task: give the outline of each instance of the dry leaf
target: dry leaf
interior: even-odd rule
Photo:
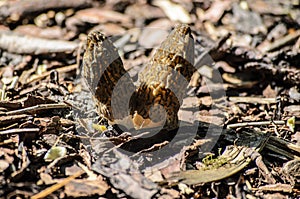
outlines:
[[[189,14],[181,5],[177,4],[174,3],[168,0],[156,0],[152,3],[155,5],[161,8],[169,18],[170,20],[174,21],[178,21],[184,23],[191,23],[192,21],[192,20]]]

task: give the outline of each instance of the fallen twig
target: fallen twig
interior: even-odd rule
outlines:
[[[79,0],[75,1],[63,0],[50,0],[52,1],[46,0],[33,1],[31,0],[18,0],[16,1],[8,1],[1,6],[0,9],[0,20],[3,21],[7,19],[14,22],[19,21],[19,20],[32,15],[35,15],[42,12],[53,9],[57,9],[78,8],[84,8],[89,7],[93,4],[91,4],[91,0]]]
[[[59,74],[64,73],[66,73],[77,69],[78,67],[78,65],[76,64],[72,64],[74,65],[71,65],[55,69]],[[28,79],[26,83],[29,84],[35,81],[37,81],[46,77],[50,75],[51,71],[48,71],[40,75],[33,76]]]
[[[231,124],[227,125],[228,130],[230,128],[246,127],[247,126],[254,126],[269,125],[273,124],[280,125],[284,125],[285,123],[286,122],[281,120],[279,121],[267,121],[251,122],[247,122],[239,123]]]
[[[65,104],[65,103],[62,103],[58,104],[41,104],[34,106],[21,109],[7,112],[4,114],[9,115],[22,114],[35,112],[41,110],[54,109],[63,108],[67,108],[70,107]]]
[[[231,101],[237,103],[244,103],[261,104],[272,104],[276,103],[276,99],[274,98],[270,98],[254,97],[229,97],[229,101]]]
[[[271,45],[264,46],[264,47],[260,49],[263,52],[268,52],[276,50],[283,46],[284,46],[292,42],[293,42],[298,39],[300,35],[300,31],[295,31],[297,32],[294,32],[288,35],[277,40],[274,41],[276,42],[269,44]]]
[[[40,129],[38,128],[26,128],[22,129],[11,129],[3,131],[0,131],[0,135],[16,134],[23,133],[38,133]]]
[[[79,171],[77,172],[71,176],[68,177],[63,180],[63,181],[53,185],[49,187],[35,195],[32,196],[31,199],[45,198],[47,196],[57,190],[69,183],[74,179],[80,176],[86,172],[83,171]]]
[[[52,40],[33,37],[27,36],[22,36],[13,32],[9,32],[5,31],[6,32],[0,32],[0,48],[12,53],[21,54],[39,55],[41,54],[62,53],[67,54],[65,53],[70,53],[74,52],[79,45],[78,43],[68,41],[58,40]]]
[[[15,123],[25,119],[29,117],[29,115],[23,114],[19,114],[21,115],[16,115],[4,116],[0,116],[0,126],[9,125],[13,123]]]

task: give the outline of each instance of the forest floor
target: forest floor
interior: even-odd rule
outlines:
[[[300,86],[300,1],[234,0],[183,0],[149,0],[112,0],[102,1],[84,0],[72,1],[64,0],[40,1],[22,0],[5,0],[0,2],[0,189],[0,197],[7,198],[248,198],[300,198]],[[82,76],[82,63],[88,33],[97,30],[109,37],[118,49],[126,70],[134,82],[155,50],[178,22],[190,25],[194,41],[195,66],[198,71],[192,78],[179,112],[180,123],[179,128],[169,132],[163,130],[151,137],[146,137],[150,129],[132,130],[109,125],[105,119],[98,116],[93,100]]]

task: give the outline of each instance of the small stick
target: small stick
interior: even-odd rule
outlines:
[[[75,64],[71,65],[55,69],[59,74],[69,72],[77,69],[78,68],[78,64]],[[42,74],[37,76],[33,76],[29,78],[26,82],[26,84],[29,84],[33,82],[44,78],[48,76],[50,76],[51,71],[48,71]]]
[[[65,10],[69,8],[71,8],[75,10],[90,7],[92,6],[92,1],[90,0],[79,0],[75,1],[63,0],[50,0],[52,1],[46,0],[33,1],[29,0],[19,0],[15,1],[1,1],[0,18],[2,24],[5,21],[11,22],[15,22],[19,21],[20,22],[25,18],[32,18],[36,16],[37,16],[37,14],[46,12],[50,10]]]
[[[276,103],[276,99],[274,98],[269,98],[253,97],[229,97],[229,101],[242,103],[246,103],[261,104],[274,104]]]
[[[295,32],[287,35],[284,37],[275,41],[276,42],[272,43],[264,48],[265,49],[260,49],[264,52],[268,52],[273,51],[279,48],[288,44],[289,43],[293,42],[298,39],[300,35],[300,31],[299,30]]]
[[[17,54],[22,54],[39,55],[43,54],[60,53],[69,54],[73,52],[78,48],[78,44],[74,42],[61,40],[53,40],[34,37],[28,36],[23,36],[15,33],[11,31],[11,32],[7,31],[9,32],[0,32],[0,48],[9,52]]]
[[[268,125],[272,124],[281,125],[285,125],[285,121],[281,120],[277,121],[268,121],[252,122],[247,122],[239,123],[231,124],[227,125],[228,130],[230,128],[246,127],[247,126],[255,126]]]
[[[38,193],[32,196],[31,195],[31,199],[45,198],[46,197],[50,194],[54,192],[55,191],[56,191],[72,181],[74,179],[80,176],[86,172],[83,171],[79,171],[77,172],[71,176],[68,177],[63,180],[63,181],[53,185]]]
[[[68,106],[66,104],[62,103],[58,104],[41,104],[34,106],[21,109],[7,112],[4,114],[9,115],[22,114],[34,112],[41,110],[53,109],[64,108],[68,108]]]
[[[3,131],[0,131],[0,135],[16,134],[21,133],[38,133],[40,129],[38,128],[25,128],[21,129],[17,128],[19,129],[11,129]]]

